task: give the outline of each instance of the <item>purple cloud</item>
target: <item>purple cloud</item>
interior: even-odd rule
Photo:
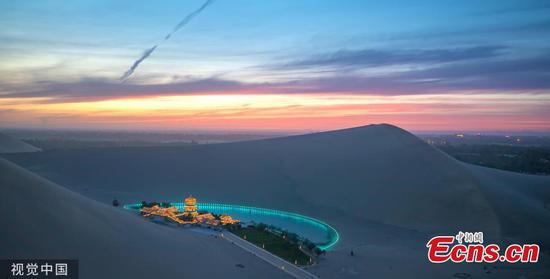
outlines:
[[[500,46],[478,46],[474,47],[446,49],[410,50],[387,50],[373,49],[351,50],[340,50],[334,53],[319,55],[300,60],[290,62],[285,64],[274,66],[275,69],[295,69],[317,67],[346,67],[359,68],[411,64],[436,63],[456,62],[487,58],[492,58],[500,55],[505,48]]]
[[[325,93],[330,92],[335,93],[381,95],[394,95],[444,93],[460,90],[491,90],[503,93],[521,90],[550,90],[550,56],[543,52],[540,56],[501,60],[476,60],[458,63],[444,63],[439,66],[374,76],[363,76],[355,74],[336,75],[323,78],[303,78],[285,82],[263,83],[251,83],[213,78],[165,84],[137,84],[117,83],[104,79],[85,79],[74,82],[41,82],[34,89],[24,88],[10,88],[9,93],[3,94],[0,98],[23,98],[50,97],[49,102],[79,102],[129,97],[202,94],[264,94]]]

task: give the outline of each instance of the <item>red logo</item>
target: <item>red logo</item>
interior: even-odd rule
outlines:
[[[503,250],[496,244],[483,245],[483,233],[479,232],[475,233],[467,233],[460,232],[455,236],[436,236],[429,240],[426,246],[428,249],[428,259],[433,263],[442,263],[450,261],[457,263],[465,262],[472,263],[479,263],[484,262],[489,263],[493,263],[497,261],[513,263],[519,262],[526,263],[533,263],[538,262],[540,247],[536,244],[526,244],[522,245],[516,244],[511,244]]]

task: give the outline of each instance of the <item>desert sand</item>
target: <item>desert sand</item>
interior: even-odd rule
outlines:
[[[2,213],[0,220],[0,259],[79,259],[80,278],[277,278],[289,278],[286,274],[228,242],[211,236],[170,227],[161,226],[145,221],[140,217],[118,208],[114,208],[89,199],[52,183],[0,158],[0,209]],[[235,265],[242,264],[244,269]]]
[[[63,186],[104,203],[109,203],[115,197],[127,203],[145,200],[178,200],[192,193],[202,201],[240,204],[293,211],[320,219],[334,226],[340,233],[341,241],[310,271],[324,278],[406,277],[411,278],[452,278],[455,273],[467,273],[477,278],[517,278],[522,275],[531,278],[548,278],[548,247],[550,243],[550,178],[506,172],[464,164],[439,151],[408,132],[392,125],[383,124],[305,135],[245,142],[177,147],[106,148],[90,150],[61,150],[27,154],[9,154],[5,157]],[[543,252],[540,263],[527,265],[492,264],[488,269],[481,264],[452,264],[434,265],[427,261],[425,244],[432,236],[443,234],[453,235],[460,231],[484,231],[485,241],[504,245],[512,242],[541,244]],[[349,256],[353,249],[355,256]]]

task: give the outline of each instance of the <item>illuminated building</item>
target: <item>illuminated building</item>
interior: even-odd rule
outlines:
[[[165,217],[177,223],[182,224],[187,224],[196,223],[196,220],[185,221],[180,219],[179,217],[180,215],[178,209],[175,207],[164,208],[157,205],[155,205],[151,207],[144,207],[141,209],[141,213],[144,217],[155,216],[160,216]]]
[[[220,218],[221,223],[224,225],[230,224],[234,224],[239,222],[239,220],[236,220],[232,219],[232,217],[228,215],[221,215]]]
[[[213,226],[232,224],[240,222],[239,220],[232,219],[232,217],[227,215],[223,215],[218,218],[212,214],[207,212],[208,213],[199,214],[197,210],[197,199],[190,195],[189,197],[184,200],[183,207],[183,211],[179,211],[177,206],[172,206],[167,208],[156,205],[150,207],[142,206],[140,210],[141,214],[145,217],[156,216],[161,216],[180,224],[196,224],[198,223]]]
[[[197,200],[191,194],[189,197],[184,200],[184,212],[188,215],[195,217],[198,215],[197,208]]]
[[[204,224],[216,226],[220,224],[220,220],[217,220],[211,213],[208,213],[204,214],[200,214],[196,216],[196,220],[200,223],[204,223]]]

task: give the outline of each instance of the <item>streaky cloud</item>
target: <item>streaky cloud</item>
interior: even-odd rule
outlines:
[[[457,48],[425,49],[393,50],[368,49],[350,50],[340,50],[333,53],[314,56],[284,64],[275,65],[274,69],[295,69],[317,67],[338,67],[355,68],[374,67],[409,64],[436,63],[458,62],[463,61],[496,57],[500,55],[505,48],[501,46],[473,46],[475,47]]]
[[[25,98],[48,98],[42,102],[52,103],[96,101],[128,97],[161,96],[176,96],[198,94],[205,95],[228,94],[274,94],[319,93],[385,95],[390,96],[394,95],[452,94],[466,90],[488,90],[488,93],[515,94],[519,91],[536,92],[547,95],[550,89],[550,58],[547,52],[535,56],[493,61],[477,60],[462,62],[460,64],[450,63],[435,67],[412,69],[404,72],[370,76],[357,73],[350,73],[321,77],[297,78],[292,80],[275,82],[249,82],[212,77],[162,84],[142,84],[120,83],[111,80],[87,78],[71,82],[42,82],[35,84],[28,84],[17,87],[0,85],[8,90],[0,95],[0,99]]]
[[[158,45],[154,45],[154,46],[144,51],[141,57],[133,63],[133,64],[124,74],[120,79],[123,81],[124,81],[132,75],[142,61],[143,61],[152,54],[154,50],[158,47]]]
[[[197,16],[207,7],[215,0],[208,0],[200,7],[194,11],[189,14],[174,27],[172,31],[167,34],[161,42],[148,49],[145,50],[140,58],[136,60],[128,70],[121,76],[120,81],[124,82],[133,74],[140,64],[152,54],[156,49],[160,45],[164,42],[171,38],[171,36],[189,23],[193,18]]]
[[[171,36],[189,23],[192,19],[198,15],[207,7],[212,3],[215,1],[213,0],[207,0],[200,8],[189,14],[173,28],[173,30],[165,36],[164,40],[168,40]]]

